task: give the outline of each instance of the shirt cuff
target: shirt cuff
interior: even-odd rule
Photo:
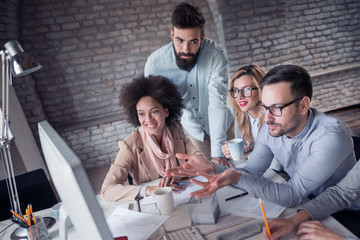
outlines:
[[[216,173],[217,174],[221,173],[230,168],[231,167],[220,164],[214,163],[215,167]]]
[[[221,145],[214,145],[212,146],[211,147],[211,157],[224,157],[224,156],[221,150]]]

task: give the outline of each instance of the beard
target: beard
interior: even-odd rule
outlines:
[[[177,66],[181,69],[188,72],[196,65],[200,50],[201,47],[199,48],[196,54],[189,53],[187,54],[182,52],[178,53],[176,51],[174,46],[173,44],[174,55],[175,53],[176,62]],[[181,56],[189,56],[192,58],[188,59],[182,59]]]
[[[300,123],[300,118],[299,114],[295,114],[291,119],[289,119],[285,125],[271,121],[266,122],[266,124],[271,125],[275,125],[279,129],[275,130],[270,130],[269,128],[269,134],[273,137],[279,137],[285,135],[288,137],[295,137],[294,132],[297,132],[297,128],[299,127]]]

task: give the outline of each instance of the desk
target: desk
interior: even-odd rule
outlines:
[[[114,210],[118,206],[137,211],[139,211],[138,205],[137,201],[125,202],[107,202],[100,200],[99,196],[97,196],[99,204],[103,211],[105,218],[109,217]],[[0,240],[10,240],[11,234],[19,227],[15,224],[13,224],[4,232],[0,236]],[[57,220],[55,225],[50,228],[49,231],[53,240],[59,240],[59,224]],[[51,208],[50,208],[35,212],[36,216],[47,217],[54,217],[54,215]],[[70,240],[74,239],[79,240],[79,238],[74,228],[70,227],[68,232],[68,236]],[[0,222],[0,231],[8,226],[12,223],[9,219],[4,221]]]
[[[264,223],[262,219],[257,219],[232,215],[228,214],[229,215],[220,215],[215,225],[197,225],[195,226],[206,239],[213,240],[218,236],[256,222]],[[190,226],[191,223],[186,204],[181,204],[175,208],[173,212],[169,216],[171,217],[158,230],[154,232],[150,238],[152,240],[160,240],[165,233],[181,229]],[[128,202],[106,202],[99,200],[100,205],[103,210],[105,218],[109,217],[115,208],[119,206],[131,209],[136,211],[140,211],[138,203],[136,201]],[[332,217],[328,217],[320,221],[323,223],[330,229],[342,235],[356,237]],[[220,210],[223,210],[238,200],[236,199],[225,201],[226,196],[224,193],[228,187],[219,189],[217,194],[220,206]],[[277,182],[286,181],[274,172],[271,170],[266,172],[264,176],[267,178]],[[0,234],[0,240],[10,239],[10,234],[18,227],[15,224],[10,227],[2,234]],[[48,230],[54,240],[58,240],[58,223]],[[295,214],[296,208],[289,208],[280,215],[281,218],[287,218]],[[46,209],[36,213],[37,216],[47,217],[48,216],[53,217],[52,209]],[[72,227],[69,231],[69,239],[79,239],[77,234]],[[11,222],[8,220],[0,222],[0,231],[12,223]],[[297,239],[293,233],[289,234],[281,239]],[[257,240],[263,239],[262,235],[258,234],[248,239]]]
[[[263,224],[263,220],[245,217],[237,216],[229,214],[230,215],[219,216],[215,225],[195,225],[195,226],[205,238],[211,240],[216,239],[217,236],[226,233],[256,222]],[[188,212],[186,204],[182,204],[176,207],[173,212],[169,215],[170,217],[163,225],[163,231],[169,232],[181,229],[191,225],[191,221]],[[336,220],[331,216],[322,220],[321,222],[330,229],[341,235],[349,237],[355,237],[356,236],[344,227]],[[222,212],[237,201],[237,198],[229,201],[225,201],[226,195],[225,193],[229,187],[225,187],[218,190],[217,193],[220,209]],[[283,178],[270,169],[264,174],[264,177],[276,182],[286,182]],[[283,218],[287,218],[296,213],[296,208],[288,208],[278,217]],[[284,239],[297,239],[294,232],[293,232],[281,238]],[[261,233],[248,239],[259,240],[263,238]],[[154,233],[150,239],[159,239],[159,234]],[[141,208],[141,201],[140,203],[140,210]]]

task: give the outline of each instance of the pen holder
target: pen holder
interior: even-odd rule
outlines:
[[[216,193],[206,197],[197,199],[193,197],[191,197],[187,204],[188,209],[192,224],[193,225],[195,225],[200,224],[198,225],[207,224],[216,224],[216,221],[220,213],[219,203],[217,198]]]
[[[25,228],[27,237],[28,240],[46,240],[51,239],[50,233],[48,231],[46,227],[46,225],[43,218],[39,217],[36,217],[37,223],[27,228]]]

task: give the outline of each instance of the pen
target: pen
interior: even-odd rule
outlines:
[[[11,219],[14,223],[17,223],[20,227],[24,228],[28,228],[29,227],[28,224],[16,216],[14,214]]]
[[[227,201],[240,197],[248,195],[248,192],[244,192],[244,193],[239,194],[228,198],[224,200]]]
[[[259,200],[262,212],[264,219],[265,224],[267,231],[267,232],[269,236],[270,237],[271,237],[271,233],[269,228],[266,216],[263,205],[261,198],[259,198]]]

